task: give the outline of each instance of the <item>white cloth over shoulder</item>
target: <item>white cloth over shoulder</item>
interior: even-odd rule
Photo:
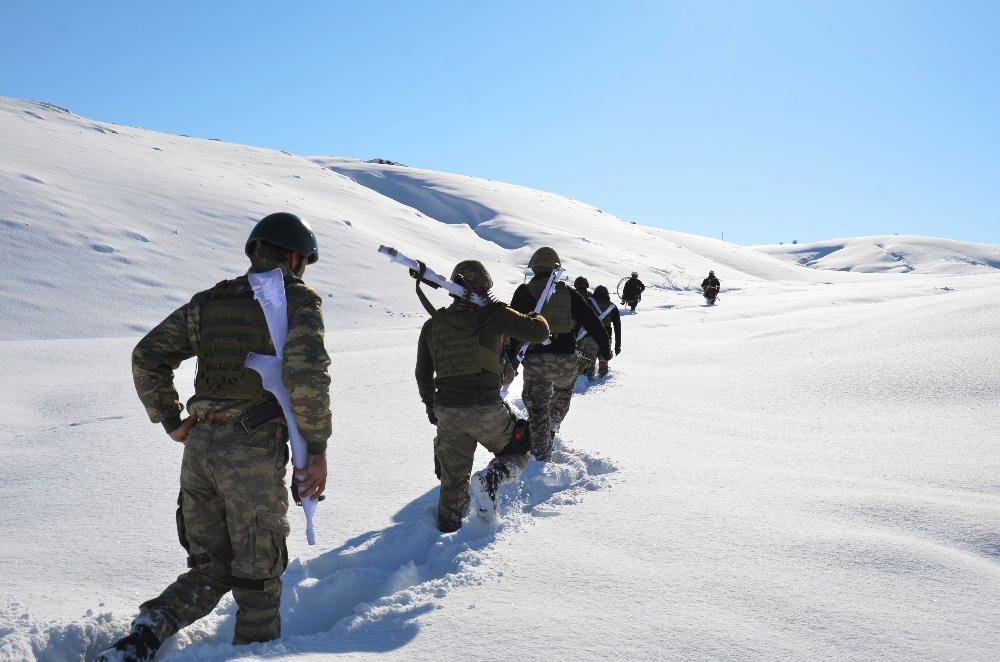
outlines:
[[[288,332],[287,303],[283,276],[280,268],[262,273],[249,273],[248,277],[256,299],[262,307],[276,355],[266,355],[249,352],[244,364],[261,375],[263,388],[274,395],[282,408],[287,424],[293,464],[296,469],[306,469],[308,462],[307,447],[298,430],[292,410],[290,395],[282,381],[283,351]],[[309,545],[315,544],[315,534],[313,524],[313,516],[319,500],[307,498],[301,500],[306,519],[306,537]]]

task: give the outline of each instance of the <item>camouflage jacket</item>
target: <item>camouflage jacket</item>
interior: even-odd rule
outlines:
[[[275,262],[267,266],[281,268],[285,276],[286,290],[289,294],[289,330],[283,353],[282,379],[291,396],[293,413],[297,426],[311,453],[316,454],[323,452],[332,433],[329,390],[331,380],[328,371],[330,360],[324,345],[324,327],[320,295],[297,278],[284,266]],[[162,422],[168,430],[178,427],[183,406],[173,382],[174,372],[184,360],[197,356],[200,343],[198,322],[200,309],[207,300],[209,289],[192,296],[191,301],[173,312],[142,339],[132,352],[132,371],[137,392],[152,422]],[[234,422],[258,402],[245,400],[215,400],[195,395],[187,403],[188,413],[200,420]]]

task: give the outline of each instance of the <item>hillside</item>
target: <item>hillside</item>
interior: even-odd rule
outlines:
[[[1000,270],[1000,246],[916,236],[885,235],[831,240],[806,244],[791,244],[755,246],[756,250],[801,266],[824,270],[872,273],[968,274],[990,273]]]
[[[0,487],[5,513],[0,519],[0,662],[87,662],[127,629],[137,607],[186,569],[174,522],[182,448],[149,421],[134,392],[129,357],[138,337],[196,291],[247,269],[241,245],[256,219],[280,209],[309,219],[320,238],[320,259],[304,276],[324,296],[334,421],[327,498],[316,513],[317,546],[306,546],[300,514],[293,509],[282,605],[282,640],[232,648],[235,605],[227,596],[209,616],[170,639],[157,659],[164,662],[495,659],[994,660],[1000,618],[992,596],[1000,590],[1000,488],[995,473],[1000,391],[1000,279],[987,246],[909,237],[906,251],[877,237],[840,241],[846,247],[879,244],[905,257],[909,273],[865,273],[878,261],[863,250],[841,252],[834,270],[800,265],[795,255],[637,225],[565,197],[490,180],[338,157],[308,157],[97,122],[38,102],[0,98],[0,237],[8,247],[0,284]],[[519,482],[501,489],[500,523],[492,527],[471,516],[455,535],[435,529],[438,489],[431,453],[434,428],[427,422],[412,375],[417,333],[426,317],[405,271],[375,251],[388,243],[446,273],[457,260],[478,257],[492,269],[498,297],[510,296],[534,247],[553,244],[569,272],[612,287],[634,268],[649,287],[637,313],[623,315],[622,351],[604,380],[580,379],[552,463],[530,462]],[[724,281],[719,306],[705,306],[697,286],[710,268]],[[182,400],[192,393],[194,367],[189,360],[176,373]],[[523,417],[519,377],[507,401]],[[480,449],[474,471],[491,457]]]

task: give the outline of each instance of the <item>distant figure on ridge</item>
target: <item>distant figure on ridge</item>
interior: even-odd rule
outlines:
[[[444,533],[458,531],[470,502],[470,476],[478,443],[496,455],[486,469],[471,478],[478,514],[487,520],[495,516],[496,494],[500,485],[516,480],[529,460],[530,440],[525,430],[517,430],[517,419],[500,396],[501,386],[513,379],[513,372],[504,356],[509,336],[515,336],[531,342],[542,342],[548,338],[549,328],[544,318],[532,312],[525,316],[497,301],[483,307],[453,296],[454,300],[450,306],[439,309],[424,324],[419,337],[415,372],[419,393],[429,421],[438,428],[434,443],[435,472],[441,482],[438,510],[438,527]],[[450,279],[490,302],[492,278],[482,263],[467,259],[455,266]]]
[[[639,280],[637,272],[633,271],[630,277],[624,285],[621,294],[623,304],[635,311],[636,308],[641,299],[642,292],[645,290],[645,285]]]
[[[612,303],[609,291],[605,286],[599,285],[594,289],[593,300],[597,305],[598,314],[604,314],[608,309],[613,308],[603,318],[603,324],[609,335],[609,341],[613,334],[615,344],[615,356],[621,353],[621,320],[619,308]],[[599,366],[598,377],[603,377],[607,375],[609,370],[608,361],[599,358]]]
[[[271,641],[281,636],[280,604],[283,574],[288,562],[286,539],[290,530],[287,514],[289,493],[284,474],[289,455],[287,422],[275,397],[264,388],[260,374],[243,364],[248,352],[276,356],[265,314],[249,281],[249,274],[281,270],[289,319],[281,379],[290,393],[295,422],[308,447],[308,469],[296,471],[295,485],[307,488],[298,497],[317,499],[324,493],[327,476],[326,449],[331,432],[329,357],[324,346],[324,327],[320,295],[301,280],[306,267],[319,259],[316,239],[309,225],[290,213],[265,216],[252,230],[244,248],[253,265],[248,273],[200,292],[151,330],[132,352],[132,369],[136,390],[152,422],[161,423],[171,439],[185,445],[180,473],[177,521],[179,539],[187,553],[187,570],[158,597],[141,604],[129,634],[96,658],[96,662],[149,662],[167,638],[213,611],[221,598],[231,591],[237,607],[232,645]],[[189,415],[183,422],[173,372],[183,360],[198,356],[194,396],[186,403]],[[142,493],[141,476],[139,483],[123,486],[125,492]]]
[[[710,271],[708,277],[702,281],[701,286],[703,290],[703,295],[710,305],[714,305],[716,301],[721,285],[720,281],[715,275],[714,271]]]
[[[578,359],[576,353],[576,338],[573,332],[576,323],[581,324],[598,344],[600,356],[610,361],[612,355],[606,330],[591,306],[578,292],[559,282],[553,295],[540,311],[548,323],[551,334],[549,345],[535,344],[527,351],[523,364],[523,388],[522,397],[529,414],[533,456],[540,461],[548,461],[551,457],[555,436],[568,410],[578,372]],[[561,266],[558,254],[550,247],[541,247],[533,254],[528,264],[535,276],[515,290],[510,306],[523,314],[534,310],[552,272]],[[517,344],[512,342],[511,351],[516,352]]]

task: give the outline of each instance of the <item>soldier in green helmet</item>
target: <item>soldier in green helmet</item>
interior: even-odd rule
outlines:
[[[243,365],[248,352],[275,354],[266,319],[245,274],[198,293],[146,335],[132,353],[133,377],[138,394],[152,422],[161,424],[172,440],[185,444],[181,470],[177,517],[179,539],[186,550],[188,570],[159,596],[142,604],[129,634],[96,659],[100,662],[142,662],[151,660],[163,642],[180,629],[210,613],[225,594],[232,591],[237,608],[233,645],[268,641],[280,637],[281,576],[287,564],[288,506],[289,489],[284,480],[289,456],[286,421],[275,398],[264,389],[259,374]],[[306,267],[319,259],[316,239],[309,225],[291,213],[269,214],[254,227],[244,249],[256,273],[279,269],[283,273],[289,321],[281,379],[290,394],[295,421],[310,453],[307,471],[293,482],[304,489],[299,498],[320,498],[325,488],[327,474],[325,450],[331,431],[329,357],[325,349],[320,295],[301,281]],[[185,358],[198,357],[194,396],[187,402],[188,418],[181,420],[182,407],[173,383],[174,371]]]
[[[524,316],[502,303],[494,302],[484,307],[456,297],[450,306],[436,310],[423,326],[419,337],[415,374],[419,392],[429,420],[437,429],[434,445],[435,471],[441,483],[438,511],[439,528],[443,533],[459,530],[470,502],[469,489],[471,480],[479,514],[488,519],[495,514],[496,492],[501,484],[515,480],[528,461],[529,441],[514,439],[516,419],[500,395],[500,388],[514,377],[504,354],[510,336],[514,336],[534,342],[544,341],[549,335],[548,325],[542,317],[533,313]],[[484,300],[492,301],[489,291],[493,284],[490,274],[479,261],[467,260],[457,264],[451,275],[451,280],[476,293]],[[474,454],[479,443],[495,455],[487,469],[471,477]]]
[[[528,349],[523,362],[524,373],[522,397],[529,414],[533,454],[538,461],[550,460],[555,435],[568,411],[578,371],[575,326],[580,324],[598,345],[598,357],[609,361],[612,357],[607,332],[591,306],[577,291],[560,282],[552,296],[542,309],[541,314],[549,324],[551,336],[549,344],[534,344]],[[520,312],[533,311],[553,270],[561,266],[558,254],[552,247],[541,247],[533,254],[528,265],[535,276],[526,284],[519,286],[512,297],[511,307]],[[536,342],[529,339],[515,335],[519,341]]]

